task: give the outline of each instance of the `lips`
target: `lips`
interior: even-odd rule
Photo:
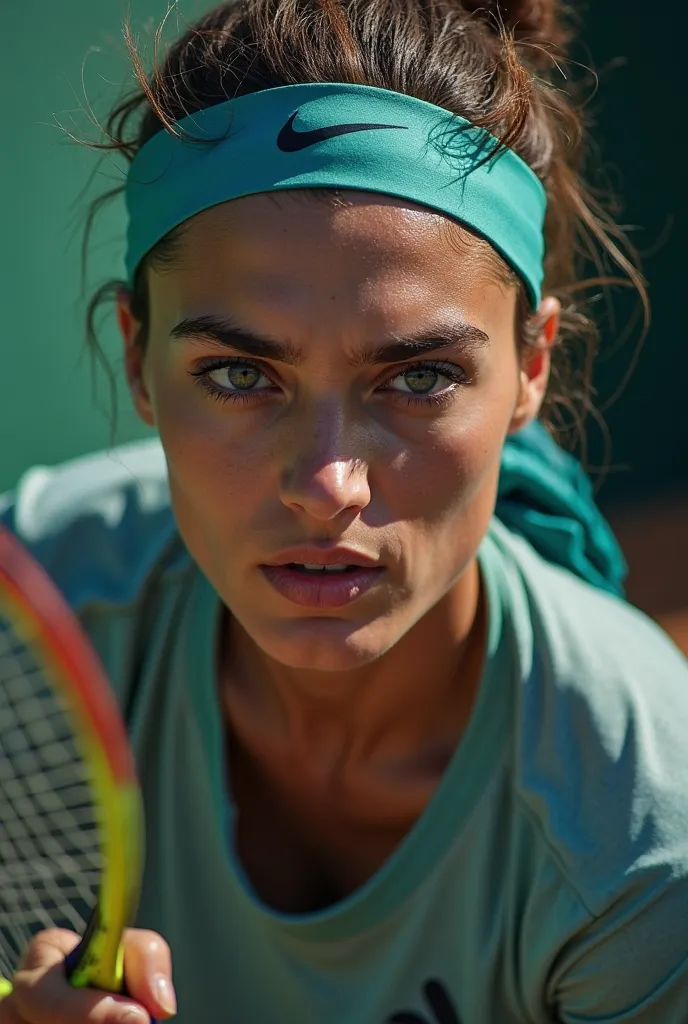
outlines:
[[[264,564],[268,566],[307,565],[327,566],[332,565],[343,565],[366,569],[380,567],[380,562],[378,558],[350,547],[342,546],[306,545],[287,549],[267,560]]]
[[[343,607],[361,598],[380,582],[385,574],[385,568],[376,557],[351,547],[340,545],[311,544],[284,550],[260,566],[261,572],[273,589],[285,599],[300,607],[316,609],[330,609]],[[338,569],[327,569],[326,566],[342,567]]]
[[[349,564],[329,564],[327,565],[294,563],[289,563],[287,567],[300,572],[308,573],[335,574],[346,572],[360,567]]]
[[[264,565],[260,567],[266,580],[277,593],[293,604],[304,608],[321,609],[341,608],[361,598],[380,582],[385,573],[384,567],[354,567],[343,572],[305,572],[287,565]]]

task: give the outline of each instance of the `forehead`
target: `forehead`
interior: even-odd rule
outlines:
[[[249,196],[223,203],[202,212],[179,227],[162,246],[163,260],[151,260],[153,266],[175,266],[192,273],[223,257],[233,261],[243,258],[259,268],[266,266],[272,254],[281,260],[285,246],[293,246],[292,255],[319,257],[321,248],[326,246],[330,255],[355,247],[357,259],[366,264],[392,259],[396,265],[436,272],[439,264],[448,264],[455,273],[478,273],[508,288],[516,284],[516,275],[490,244],[451,218],[411,202],[382,194],[349,190],[294,190]]]
[[[153,309],[185,315],[222,308],[250,318],[282,318],[286,329],[299,329],[306,318],[320,323],[367,318],[374,332],[377,322],[428,316],[428,311],[446,306],[480,317],[486,306],[491,317],[503,306],[503,316],[510,317],[515,303],[515,277],[491,246],[444,216],[404,200],[366,192],[316,193],[302,190],[244,197],[206,210],[184,224],[158,265],[154,259],[150,281]]]

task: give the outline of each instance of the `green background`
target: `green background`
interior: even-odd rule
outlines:
[[[1,175],[3,216],[1,289],[3,334],[0,385],[0,490],[12,485],[22,470],[34,463],[50,463],[109,444],[110,432],[106,379],[99,373],[95,396],[83,330],[84,301],[80,297],[80,240],[88,199],[121,180],[121,164],[106,159],[89,185],[97,160],[91,152],[71,142],[57,123],[83,137],[97,136],[86,115],[89,103],[101,118],[125,85],[133,84],[119,28],[127,5],[135,28],[144,40],[168,7],[164,0],[64,0],[59,4],[26,0],[5,6],[0,81],[4,103]],[[688,350],[682,316],[683,240],[686,236],[685,133],[676,130],[683,85],[683,65],[666,54],[667,11],[660,19],[648,19],[646,9],[634,14],[625,0],[609,0],[592,6],[583,20],[583,40],[577,56],[600,71],[600,87],[590,106],[605,176],[624,197],[623,223],[642,226],[632,237],[645,256],[654,319],[634,374],[621,399],[604,413],[613,444],[612,467],[600,489],[600,500],[607,505],[688,485],[688,432],[685,421]],[[617,342],[634,308],[629,298],[616,301],[616,323],[605,317],[603,354],[597,367],[598,405],[604,406],[629,366],[638,332],[622,345]],[[93,286],[122,270],[122,208],[113,207],[100,221],[94,240],[88,285]],[[121,388],[116,442],[145,435]],[[121,366],[114,322],[107,321],[101,335],[116,372]],[[590,434],[590,463],[599,464],[604,457],[601,432],[595,427]],[[208,6],[203,0],[185,0],[180,9],[192,18]]]

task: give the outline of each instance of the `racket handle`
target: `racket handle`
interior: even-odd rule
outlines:
[[[84,952],[84,943],[82,940],[75,948],[72,952],[65,957],[65,971],[69,981],[77,967],[81,964]],[[124,985],[118,994],[128,996],[129,994]],[[157,1024],[157,1022],[151,1017],[149,1017],[150,1024]]]

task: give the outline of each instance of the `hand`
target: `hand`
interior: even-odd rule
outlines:
[[[167,1019],[177,1011],[171,979],[171,956],[167,943],[155,932],[133,929],[128,930],[125,936],[124,959],[126,983],[129,996],[114,995],[93,989],[76,989],[69,984],[64,971],[64,958],[78,943],[80,937],[66,930],[53,929],[37,933],[26,950],[13,980],[14,988],[12,994],[0,1002],[0,1024],[149,1024],[150,1017],[160,1020]]]

